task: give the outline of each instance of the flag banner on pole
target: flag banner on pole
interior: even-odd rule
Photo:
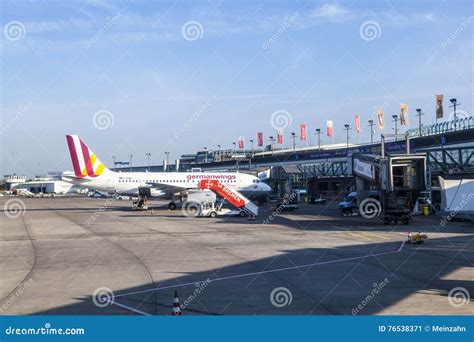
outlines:
[[[357,135],[360,134],[361,130],[360,116],[357,114],[356,114],[354,119],[355,123],[355,131]]]
[[[306,141],[307,137],[307,131],[306,124],[301,124],[300,127],[300,140],[302,141]]]
[[[327,136],[329,137],[333,137],[333,122],[332,120],[328,120],[327,123]]]
[[[408,105],[403,103],[401,103],[400,106],[400,124],[403,125],[408,125]]]
[[[377,123],[380,130],[384,130],[384,109],[379,109],[376,111]]]
[[[436,95],[436,119],[443,118],[443,103],[444,95]]]
[[[258,146],[261,146],[259,147],[263,146],[263,134],[264,133],[260,132],[257,134],[257,138]]]
[[[239,137],[239,144],[238,144],[240,149],[243,149],[244,147],[244,137],[240,136],[242,137]]]
[[[278,130],[277,133],[277,143],[279,144],[283,144],[283,132],[282,130]]]

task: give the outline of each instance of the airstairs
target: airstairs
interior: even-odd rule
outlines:
[[[202,180],[200,184],[200,189],[208,189],[214,192],[218,195],[222,197],[235,207],[245,212],[249,215],[256,216],[258,215],[258,207],[247,198],[237,191],[228,187],[219,181],[217,180]]]

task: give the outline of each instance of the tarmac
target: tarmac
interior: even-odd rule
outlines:
[[[0,236],[0,315],[36,314],[40,315],[171,315],[173,307],[174,292],[178,291],[182,315],[473,315],[474,271],[474,224],[470,222],[450,222],[446,224],[436,217],[417,217],[408,225],[384,225],[379,218],[367,219],[359,216],[341,217],[334,202],[323,205],[302,204],[297,211],[273,213],[272,208],[275,204],[264,204],[255,222],[239,217],[198,218],[184,216],[181,210],[168,211],[166,201],[152,201],[153,211],[131,211],[131,201],[77,197],[33,198],[1,197]],[[409,231],[429,235],[426,244],[418,245],[404,243]]]

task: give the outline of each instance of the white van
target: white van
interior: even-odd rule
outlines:
[[[339,209],[343,215],[352,213],[353,210],[357,208],[357,192],[350,192],[345,198],[344,200],[339,203]]]

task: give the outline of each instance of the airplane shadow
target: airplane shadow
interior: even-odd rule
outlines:
[[[472,302],[457,308],[450,305],[447,297],[452,288],[461,287],[474,295],[474,279],[454,280],[450,275],[462,269],[471,268],[474,260],[473,235],[465,234],[456,237],[431,239],[424,245],[407,244],[399,251],[400,241],[395,241],[324,248],[304,248],[292,250],[282,250],[277,254],[220,268],[216,266],[201,272],[178,271],[177,264],[171,262],[159,273],[168,275],[168,279],[155,284],[149,283],[134,287],[113,289],[114,302],[106,301],[102,308],[95,305],[92,296],[77,298],[78,303],[56,307],[34,313],[44,315],[71,315],[82,314],[105,315],[127,315],[140,313],[164,315],[170,315],[175,289],[179,292],[182,309],[185,315],[348,315],[355,314],[370,315],[384,313],[385,309],[395,308],[391,313],[397,314],[397,307],[401,314],[472,314]],[[195,261],[190,254],[189,262]]]

